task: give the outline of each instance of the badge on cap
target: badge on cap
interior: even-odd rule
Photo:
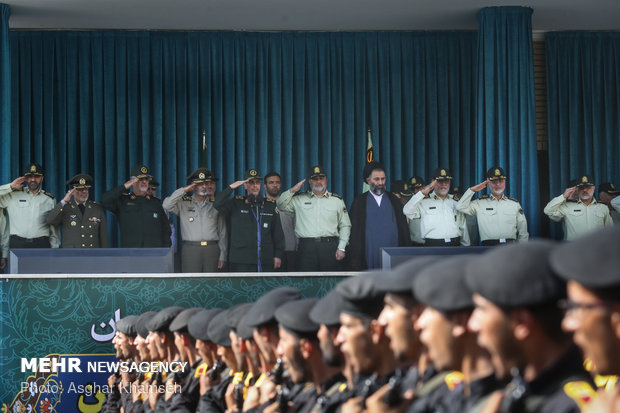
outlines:
[[[446,176],[446,171],[443,169],[441,169],[440,174],[442,176]]]
[[[403,189],[405,190],[405,191],[409,189],[409,187],[407,183],[404,183]]]
[[[205,179],[205,174],[202,172],[200,172],[198,177],[200,178],[198,179]]]
[[[30,170],[30,172],[36,172],[36,167],[35,165],[31,165]]]
[[[257,171],[255,169],[251,169],[249,172],[249,173],[251,176],[255,176],[257,175]]]
[[[318,173],[316,174],[320,173],[320,169],[318,166],[314,168],[314,173]]]
[[[615,190],[615,188],[613,183],[610,183],[610,188],[613,190]]]
[[[79,184],[82,185],[84,185],[86,182],[84,178],[80,178],[79,180]]]
[[[582,183],[587,183],[588,181],[588,180],[587,176],[583,176],[582,179]]]
[[[412,178],[411,181],[411,183],[416,184],[417,183],[417,179],[416,178]]]
[[[145,166],[142,166],[140,169],[141,172],[145,174],[149,171],[148,170]]]
[[[494,173],[496,177],[497,176],[501,176],[501,173],[499,169],[495,169]]]

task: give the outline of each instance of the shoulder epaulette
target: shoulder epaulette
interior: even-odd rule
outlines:
[[[331,196],[333,196],[339,199],[341,199],[343,198],[339,195],[335,193],[331,193]]]
[[[571,381],[564,384],[563,389],[566,395],[575,401],[579,408],[582,408],[590,402],[595,396],[596,392],[593,388],[588,382],[582,381]]]
[[[276,201],[272,199],[265,198],[265,202],[276,203]]]
[[[461,196],[457,194],[455,195],[453,195],[453,200],[458,201],[460,200]]]
[[[244,200],[245,198],[245,197],[241,195],[237,195],[233,198],[235,199]]]
[[[188,195],[184,196],[182,198],[183,201],[190,201],[192,200],[192,196]]]
[[[518,203],[519,202],[518,199],[511,197],[506,197],[510,200]]]
[[[481,196],[480,195],[479,199],[489,199],[490,197],[490,195],[486,194]]]
[[[295,193],[294,192],[293,196],[298,196],[303,194],[307,194],[310,192],[306,191],[299,191]]]
[[[579,202],[577,200],[567,199],[565,199],[565,202],[570,202],[575,203]]]
[[[430,198],[430,194],[425,194],[427,195],[424,195],[425,200],[426,198]]]
[[[449,390],[454,390],[464,379],[464,374],[458,371],[453,371],[445,376],[444,381],[447,386]]]
[[[43,190],[44,191],[42,191],[44,195],[46,195],[52,199],[55,199],[54,195],[48,192]]]

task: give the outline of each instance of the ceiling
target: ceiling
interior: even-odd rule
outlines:
[[[620,0],[547,0],[527,1],[522,4],[499,0],[492,2],[477,0],[175,0],[0,0],[11,7],[10,29],[153,29],[198,30],[303,31],[416,30],[477,29],[476,12],[483,7],[515,5],[532,7],[534,11],[532,19],[533,29],[537,31],[566,30],[620,30]]]

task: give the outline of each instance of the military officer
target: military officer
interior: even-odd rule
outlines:
[[[456,210],[471,216],[476,216],[482,246],[506,244],[516,240],[523,241],[528,240],[527,222],[522,209],[517,199],[507,197],[504,193],[507,177],[502,167],[491,167],[487,172],[485,181],[468,189],[457,203]],[[472,201],[474,193],[482,190],[488,186],[491,191],[491,195],[484,195],[477,199]]]
[[[601,202],[608,206],[613,223],[616,224],[620,223],[620,190],[616,189],[613,183],[609,182],[605,182],[599,186],[598,193],[600,202]],[[614,204],[616,205],[614,208]]]
[[[40,188],[45,176],[41,165],[33,163],[27,166],[23,176],[16,179],[9,184],[0,186],[0,208],[6,208],[9,216],[10,239],[9,240],[9,248],[57,248],[61,245],[58,229],[47,223],[47,214],[55,207],[54,196]],[[27,187],[22,187],[25,182]]]
[[[456,210],[457,200],[449,192],[452,176],[446,168],[438,168],[434,171],[432,183],[420,189],[403,208],[404,214],[411,220],[420,219],[420,233],[426,246],[466,246],[470,245],[469,233],[466,226],[465,216]]]
[[[564,225],[564,240],[572,240],[590,232],[594,230],[613,225],[609,210],[605,204],[597,202],[594,197],[595,187],[593,178],[589,175],[582,175],[577,181],[576,185],[566,189],[563,194],[552,199],[544,208],[544,213],[552,220],[558,222],[563,221]],[[566,202],[576,193],[579,199],[575,202]]]
[[[285,240],[285,247],[284,258],[282,264],[282,271],[296,271],[297,255],[297,248],[298,240],[295,234],[295,215],[290,212],[278,210]],[[277,200],[281,194],[281,178],[278,172],[272,171],[265,175],[264,181],[265,197],[277,202]]]
[[[121,248],[148,248],[167,247],[171,246],[169,221],[159,199],[153,198],[147,194],[149,182],[152,178],[149,169],[146,165],[138,165],[132,169],[130,180],[119,186],[108,191],[102,195],[101,204],[117,216],[121,232]],[[128,192],[131,187],[133,192]]]
[[[63,234],[62,243],[63,248],[109,248],[105,210],[101,205],[89,199],[89,190],[92,186],[93,178],[86,174],[78,174],[66,183],[71,187],[64,197],[48,215],[47,222],[51,225],[57,226],[62,225]]]
[[[413,194],[411,191],[411,188],[408,183],[402,180],[395,180],[397,181],[392,181],[390,187],[390,191],[395,197],[399,199],[403,207],[405,205]]]
[[[217,180],[211,171],[205,168],[199,168],[187,177],[189,185],[178,189],[164,199],[163,204],[164,209],[179,216],[183,241],[182,258],[182,272],[215,272],[223,267],[226,260],[228,242],[225,218],[214,207],[215,184]]]
[[[277,202],[278,208],[284,211],[294,212],[296,217],[295,232],[299,240],[298,250],[299,254],[298,271],[331,271],[339,269],[339,262],[345,258],[345,248],[348,243],[351,229],[351,224],[345,204],[340,196],[329,192],[326,188],[327,180],[325,169],[319,165],[310,168],[309,179],[311,191],[299,192],[306,179],[304,179],[288,190],[283,193]]]
[[[409,225],[410,236],[413,246],[424,246],[424,239],[421,234],[420,219],[412,219],[408,218],[407,220]],[[420,191],[425,185],[424,179],[419,176],[413,176],[408,180],[408,184],[411,191],[412,195],[414,195]]]
[[[262,180],[260,173],[257,169],[251,168],[246,171],[244,180],[234,182],[215,197],[214,207],[229,220],[230,247],[229,254],[230,270],[234,272],[260,272],[277,270],[281,265],[281,260],[284,250],[284,236],[275,202],[260,195]],[[232,199],[228,199],[235,189],[243,185],[246,190],[247,196],[236,196]]]

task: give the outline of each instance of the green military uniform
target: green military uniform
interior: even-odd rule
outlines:
[[[168,219],[160,201],[149,196],[138,196],[128,190],[122,185],[106,192],[102,195],[101,204],[117,216],[121,233],[121,248],[147,248],[170,247],[170,228]],[[137,173],[132,173],[136,178],[150,177],[147,167],[142,165],[137,169],[142,169]]]
[[[564,225],[564,240],[572,240],[595,230],[614,225],[608,207],[604,204],[600,203],[593,199],[589,205],[584,204],[581,200],[574,201],[569,201],[561,195],[552,199],[544,208],[544,213],[552,220],[558,222],[563,221]],[[579,180],[577,186],[584,185],[593,185],[591,177],[584,175]]]
[[[60,244],[59,230],[47,223],[47,214],[55,207],[54,196],[40,188],[34,195],[27,187],[19,190],[13,190],[9,184],[0,186],[0,208],[6,208],[9,216],[10,248],[34,248],[47,247],[58,248]],[[24,176],[30,175],[43,176],[43,170],[41,166],[36,164],[31,164],[26,169]]]
[[[228,239],[225,218],[215,208],[212,200],[207,198],[201,203],[193,195],[186,195],[184,188],[179,188],[163,201],[163,208],[178,216],[183,240],[182,259],[182,272],[217,272],[218,261],[226,261]],[[204,168],[200,168],[187,178],[192,183],[199,183],[216,180],[211,172]]]
[[[282,193],[277,202],[279,210],[295,213],[295,233],[299,240],[299,261],[298,266],[300,271],[330,271],[337,270],[339,265],[335,257],[336,250],[344,250],[349,241],[351,229],[351,222],[345,204],[340,196],[326,191],[322,195],[318,196],[311,191],[294,193],[289,190]],[[317,175],[325,175],[323,167],[317,166],[311,169],[310,177]]]
[[[252,203],[242,195],[229,199],[234,190],[229,186],[215,197],[214,207],[227,218],[229,225],[230,242],[228,260],[231,266],[231,270],[236,272],[273,271],[273,257],[282,258],[284,250],[284,236],[275,202],[259,196],[256,202]],[[262,179],[256,169],[250,169],[246,174],[246,179]]]
[[[88,199],[80,208],[75,198],[68,202],[61,200],[49,214],[46,221],[51,225],[57,226],[61,225],[63,234],[62,243],[62,248],[109,248],[109,243],[107,229],[106,214],[104,208],[99,204]],[[76,176],[69,181],[69,185],[73,188],[82,189],[91,187],[92,179],[89,175],[82,174]]]

